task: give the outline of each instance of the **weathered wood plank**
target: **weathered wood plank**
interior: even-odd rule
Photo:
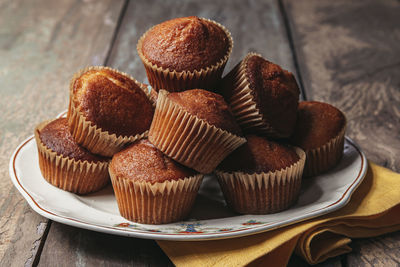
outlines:
[[[302,1],[294,1],[284,0],[285,5],[293,35],[294,44],[298,58],[300,72],[308,99],[325,101],[333,104],[345,112],[348,120],[347,134],[361,145],[367,156],[370,160],[399,172],[400,168],[400,104],[400,3],[394,0],[382,1]],[[355,240],[352,245],[354,251],[347,256],[348,266],[360,266],[380,264],[399,265],[397,254],[400,246],[400,233],[372,239]]]
[[[117,236],[76,228],[69,226],[60,224],[56,222],[53,222],[40,259],[39,266],[135,266],[174,266],[167,257],[153,240],[141,240],[133,238]]]
[[[385,266],[400,266],[400,232],[396,232],[379,237],[366,239],[358,240],[352,244],[352,247],[354,252],[348,255],[347,260],[347,265],[356,267],[359,266],[378,266],[376,267]]]
[[[313,1],[285,1],[293,32],[300,69],[304,82],[306,93],[309,99],[326,101],[335,105],[344,111],[348,119],[347,134],[359,143],[370,160],[400,172],[400,160],[398,156],[400,151],[400,55],[400,3],[394,0],[382,1],[317,1]]]
[[[42,120],[54,117],[58,113],[67,107],[68,95],[68,81],[74,71],[86,65],[102,63],[109,48],[110,42],[123,1],[106,1],[98,2],[90,1],[80,2],[68,0],[54,1],[39,0],[35,1],[20,1],[2,0],[0,4],[0,86],[1,90],[0,107],[0,221],[1,228],[0,239],[0,266],[17,266],[32,265],[41,240],[48,221],[31,210],[11,183],[8,173],[8,162],[13,151],[22,140],[33,133],[34,126]]]
[[[150,27],[165,20],[177,17],[195,15],[213,19],[223,24],[231,31],[234,41],[234,47],[232,55],[225,70],[230,70],[249,51],[259,52],[271,60],[294,72],[291,52],[277,2],[273,0],[261,2],[246,2],[238,0],[232,1],[227,0],[218,2],[211,0],[198,1],[192,0],[183,2],[172,0],[155,2],[149,1],[130,1],[108,61],[107,65],[114,67],[131,74],[140,81],[146,81],[145,71],[136,51],[136,43],[140,36]],[[154,241],[129,238],[112,237],[88,231],[85,231],[54,223],[50,230],[49,235],[42,254],[40,264],[44,266],[62,262],[71,265],[131,265],[154,264],[160,265],[171,264],[169,260]],[[106,238],[108,242],[98,240],[100,236]],[[93,253],[93,251],[105,251],[105,253]],[[124,249],[123,247],[141,249]],[[63,250],[61,254],[56,251]],[[115,246],[122,249],[117,250]]]

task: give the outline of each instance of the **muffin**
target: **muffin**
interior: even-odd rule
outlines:
[[[169,93],[164,90],[159,91],[156,109],[151,127],[149,133],[149,140],[160,150],[165,154],[182,164],[204,174],[212,172],[219,163],[229,154],[242,144],[246,142],[245,138],[241,137],[242,133],[233,116],[228,105],[227,105],[222,96],[202,89],[194,89],[182,92]]]
[[[222,94],[231,107],[232,111],[235,116],[237,121],[244,131],[244,132],[261,134],[271,138],[281,138],[288,137],[292,134],[296,121],[296,115],[299,98],[299,89],[293,74],[283,69],[279,66],[264,59],[261,55],[253,53],[249,53],[230,73],[223,78],[222,83]]]
[[[154,108],[147,87],[126,74],[107,67],[91,67],[77,73],[73,78],[70,85],[70,101],[68,115],[68,122],[71,133],[78,144],[86,148],[93,153],[105,156],[111,156],[122,149],[126,144],[131,143],[146,136],[151,123],[154,112]]]
[[[203,175],[197,173],[175,162],[160,151],[147,140],[143,139],[136,142],[113,156],[112,160],[109,167],[109,171],[116,198],[121,216],[131,221],[148,224],[162,224],[182,220],[188,215],[195,200]]]
[[[36,127],[34,133],[38,150],[40,170],[44,178],[51,184],[63,190],[79,194],[85,194],[97,191],[105,186],[109,181],[108,167],[109,159],[104,157],[93,154],[78,145],[74,140],[68,129],[67,118],[60,118],[55,120],[43,122]]]
[[[137,46],[138,53],[145,67],[150,84],[157,90],[164,89],[171,92],[196,88],[209,89],[213,89],[221,76],[232,49],[233,43],[230,32],[225,27],[214,21],[202,18],[192,16],[168,20],[149,29],[139,40]]]
[[[344,140],[346,124],[346,119],[343,113],[338,109],[326,103],[311,101],[305,101],[299,103],[298,112],[298,117],[294,132],[290,139],[291,143],[296,146],[300,147],[307,153],[307,158],[304,171],[304,176],[314,176],[324,172],[335,166],[340,160],[343,154],[344,146]]]
[[[290,146],[265,139],[265,138],[254,135],[247,135],[247,142],[231,154],[217,167],[216,174],[228,206],[237,212],[243,214],[265,214],[278,212],[286,209],[296,202],[300,191],[302,174],[305,161],[305,152],[299,148]]]

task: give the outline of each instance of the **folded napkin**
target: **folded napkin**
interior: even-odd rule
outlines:
[[[348,245],[352,238],[371,237],[394,231],[400,230],[400,175],[389,170],[369,162],[368,172],[362,183],[353,195],[349,203],[341,209],[332,213],[313,219],[275,230],[250,236],[232,239],[210,241],[186,242],[158,241],[159,245],[173,262],[176,266],[239,266],[249,264],[275,266],[285,266],[294,251],[305,259],[309,264],[315,264],[325,260],[351,251]]]

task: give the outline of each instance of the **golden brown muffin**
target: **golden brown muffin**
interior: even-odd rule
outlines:
[[[222,93],[227,101],[231,106],[236,118],[238,122],[245,132],[251,132],[263,134],[269,137],[276,138],[281,138],[290,136],[295,126],[297,109],[299,97],[299,89],[293,75],[279,66],[262,58],[260,54],[249,53],[243,61],[236,66],[222,81],[223,87]]]
[[[147,140],[141,140],[136,142],[120,152],[114,155],[109,167],[109,171],[118,205],[121,215],[129,220],[142,223],[153,224],[158,224],[167,223],[183,219],[188,215],[196,197],[203,176],[175,162],[163,154],[158,150]]]
[[[142,45],[142,53],[149,61],[158,66],[172,70],[181,71],[190,71],[199,70],[215,64],[223,58],[229,49],[230,43],[229,38],[223,29],[216,24],[204,19],[199,18],[195,16],[178,18],[166,21],[151,28],[144,38]]]
[[[181,107],[189,113],[197,117],[218,128],[222,129],[239,136],[242,135],[241,130],[237,124],[233,115],[229,107],[221,95],[204,90],[200,89],[194,89],[186,91],[174,93],[170,93],[168,96],[169,99]]]
[[[120,175],[127,179],[131,179],[140,182],[160,183],[167,181],[183,179],[186,177],[194,176],[196,173],[192,170],[177,163],[165,155],[146,139],[143,139],[131,145],[127,148],[113,156],[111,167],[116,175]]]
[[[126,74],[110,68],[97,66],[82,70],[75,74],[70,83],[70,103],[68,113],[68,124],[73,137],[78,144],[84,147],[93,153],[111,157],[111,156],[125,147],[125,145],[133,142],[146,136],[154,113],[154,105],[151,94],[148,90],[147,86],[138,82],[133,78]]]
[[[218,166],[218,169],[228,172],[240,171],[248,173],[257,173],[275,171],[280,170],[292,165],[298,161],[299,157],[296,153],[294,148],[284,144],[268,140],[265,138],[254,135],[246,135],[247,142],[232,153]]]
[[[77,144],[69,131],[66,118],[60,118],[49,122],[41,123],[35,130],[35,136],[39,154],[39,164],[43,177],[50,183],[64,190],[80,194],[85,194],[97,191],[106,185],[109,181],[109,177],[107,169],[109,159],[107,158],[92,154],[88,151]]]
[[[84,148],[78,145],[74,140],[68,128],[67,118],[60,118],[53,121],[48,124],[42,129],[38,131],[41,142],[48,148],[52,150],[58,154],[69,158],[77,160],[93,162],[103,161],[107,161],[110,159],[108,158],[97,155],[91,153]]]
[[[295,129],[294,134],[291,138],[292,143],[306,150],[317,148],[322,146],[338,135],[343,129],[346,123],[345,115],[339,110],[333,106],[326,103],[311,101],[304,101],[299,103],[298,112],[298,117]]]
[[[167,155],[185,166],[192,168],[202,173],[210,173],[225,157],[246,141],[241,135],[241,131],[236,122],[228,106],[220,95],[200,89],[187,90],[189,91],[172,93],[162,90],[159,92],[156,109],[152,124],[149,133],[149,140],[159,149]]]
[[[96,125],[103,130],[118,136],[130,136],[142,133],[149,129],[154,112],[154,108],[142,88],[131,79],[121,74],[110,69],[103,69],[99,70],[91,70],[86,72],[76,79],[73,86],[73,90],[72,101],[75,106],[85,117],[89,121]]]
[[[239,213],[246,214],[264,214],[277,212],[289,208],[297,199],[300,191],[301,179],[305,161],[305,152],[299,148],[277,143],[255,135],[249,135],[245,144],[230,155],[219,165],[216,174],[227,203],[232,209]]]
[[[304,101],[299,103],[298,112],[298,117],[294,132],[290,139],[291,143],[304,149],[307,155],[307,159],[304,174],[306,176],[315,176],[334,167],[340,160],[343,154],[346,119],[343,113],[338,109],[326,103],[311,101]]]
[[[233,46],[233,42],[230,33],[222,25],[210,20],[193,16],[172,19],[156,25],[147,31],[140,39],[137,46],[138,53],[142,60],[145,67],[150,84],[157,90],[164,89],[170,91],[181,91],[193,88],[213,89],[214,86],[220,78]]]

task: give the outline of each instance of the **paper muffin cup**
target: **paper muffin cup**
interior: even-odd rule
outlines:
[[[111,167],[109,170],[110,176],[121,216],[131,221],[146,224],[163,224],[178,221],[187,217],[194,203],[199,188],[203,178],[201,174],[196,175],[182,179],[166,181],[153,184],[149,182],[138,182],[115,175]]]
[[[153,63],[145,57],[142,51],[142,44],[145,37],[155,26],[154,26],[144,33],[139,40],[137,46],[137,50],[146,70],[147,75],[149,82],[153,88],[157,91],[164,89],[170,92],[175,92],[198,88],[203,89],[214,89],[220,79],[233,47],[233,40],[231,34],[224,26],[212,20],[203,18],[202,19],[217,25],[224,31],[229,40],[229,47],[224,57],[219,60],[218,62],[213,65],[208,66],[199,70],[189,71],[176,71],[168,68],[164,68]]]
[[[251,174],[238,171],[236,172],[224,172],[220,170],[215,171],[226,201],[228,205],[235,211],[242,214],[262,214],[275,213],[286,209],[296,202],[300,191],[302,175],[306,159],[306,154],[302,149],[295,147],[295,150],[300,159],[295,163],[287,168],[271,172],[255,173]]]
[[[158,95],[158,99],[153,121],[150,127],[148,140],[161,151],[168,156],[178,162],[201,173],[206,174],[212,172],[219,163],[229,154],[246,142],[245,138],[237,136],[233,134],[209,124],[203,120],[187,112],[168,98],[168,92],[162,89]]]
[[[268,135],[270,137],[277,138],[288,137],[281,134],[266,121],[258,108],[252,92],[253,91],[250,87],[250,83],[247,78],[246,70],[248,59],[253,56],[261,56],[260,54],[254,53],[250,53],[223,79],[223,86],[231,90],[229,98],[226,99],[229,104],[234,115],[238,123],[244,131],[254,131]]]
[[[132,77],[127,74],[108,67],[98,66],[93,66],[81,70],[74,75],[70,83],[70,97],[68,115],[67,114],[69,128],[73,137],[78,144],[95,154],[110,157],[124,148],[128,144],[140,139],[147,137],[148,131],[132,136],[125,136],[112,134],[107,131],[100,128],[85,118],[84,114],[75,107],[72,100],[73,96],[73,87],[76,79],[86,72],[92,70],[100,70],[104,69],[111,70],[125,76],[126,77],[133,80],[145,93],[151,103],[155,106],[154,100],[147,86],[137,81]]]
[[[79,194],[88,194],[99,190],[110,182],[108,171],[109,162],[107,161],[90,162],[85,160],[77,160],[58,154],[46,146],[41,140],[39,136],[39,131],[52,121],[46,121],[36,126],[34,134],[38,150],[39,162],[39,166],[42,174],[46,181],[55,186],[63,190]]]
[[[343,128],[336,137],[332,138],[332,139],[322,146],[314,149],[305,150],[307,157],[304,170],[304,176],[306,177],[315,176],[324,172],[332,168],[338,164],[343,155],[345,135],[346,122]]]

